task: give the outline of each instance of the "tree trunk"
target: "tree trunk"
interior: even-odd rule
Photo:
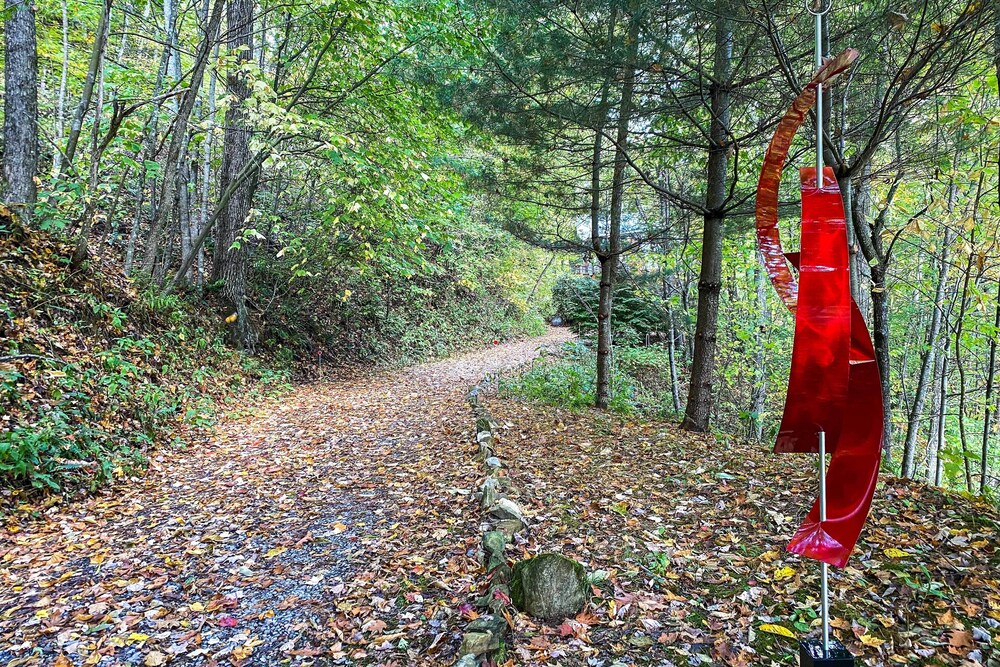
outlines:
[[[601,267],[601,281],[599,293],[596,408],[607,409],[611,395],[612,353],[612,308],[617,267],[621,251],[621,225],[625,192],[624,186],[629,138],[629,126],[632,116],[633,99],[635,84],[635,69],[637,65],[640,21],[634,3],[626,39],[628,51],[617,121],[609,216],[608,247],[600,257]]]
[[[886,267],[879,263],[871,268],[872,282],[871,292],[873,341],[876,360],[879,366],[881,387],[883,398],[883,437],[882,444],[883,454],[887,460],[891,459],[891,443],[892,431],[889,332],[889,301],[886,283]]]
[[[929,445],[932,453],[928,458],[928,481],[937,486],[941,485],[942,466],[941,453],[945,446],[946,440],[947,391],[948,385],[947,379],[948,367],[946,349],[942,351],[943,355],[938,400],[939,410],[937,415],[936,436],[934,442]]]
[[[754,339],[754,374],[750,405],[751,425],[751,436],[758,442],[762,440],[762,431],[763,425],[761,417],[765,409],[767,392],[766,381],[766,333],[769,322],[769,314],[766,296],[766,283],[761,261],[758,261],[754,269],[754,274],[758,314],[758,324]]]
[[[146,183],[146,170],[142,169],[139,174],[138,191],[134,220],[128,243],[124,265],[125,274],[131,274],[143,215],[143,201]],[[145,141],[141,152],[142,161],[154,159],[157,148],[158,122],[160,107],[160,102],[153,105],[145,130]],[[154,97],[158,97],[161,93],[169,62],[170,47],[168,42],[162,50],[154,91]],[[156,181],[155,176],[150,184],[150,194],[149,199],[150,213],[149,217],[151,221],[157,218]]]
[[[1000,281],[997,283],[997,303],[995,307],[994,329],[990,338],[990,346],[987,380],[985,396],[985,403],[981,452],[981,467],[979,493],[983,495],[987,489],[989,462],[989,437],[991,425],[991,419],[993,407],[992,400],[995,378],[998,337],[1000,333]]]
[[[61,0],[61,18],[62,58],[59,93],[57,103],[55,126],[55,141],[57,148],[54,153],[51,175],[56,176],[60,173],[63,156],[61,149],[65,135],[65,104],[67,89],[69,58],[68,15],[67,0]]]
[[[5,56],[4,69],[5,92],[4,99],[3,155],[4,201],[8,206],[18,207],[20,216],[30,221],[31,209],[36,200],[37,192],[35,180],[38,167],[38,78],[35,17],[34,7],[30,0],[20,0],[6,3],[7,17],[4,26]]]
[[[97,69],[97,98],[94,121],[92,128],[91,157],[90,174],[88,186],[89,194],[83,217],[81,228],[71,261],[71,267],[75,270],[81,266],[88,255],[89,240],[94,219],[97,214],[98,192],[101,158],[103,151],[101,143],[101,121],[104,102],[104,79],[103,56],[103,51]],[[107,41],[107,35],[97,37],[98,41]],[[104,21],[102,25],[108,30],[108,22]],[[113,132],[114,128],[109,128],[109,132]]]
[[[909,414],[902,458],[902,477],[911,477],[915,475],[914,459],[918,434],[928,391],[932,381],[933,371],[936,361],[937,342],[940,332],[943,317],[945,294],[949,267],[949,247],[951,243],[950,231],[946,227],[938,272],[938,278],[926,341],[926,347],[921,356],[921,362],[912,405]]]
[[[871,284],[872,280],[870,258],[863,251],[862,239],[858,235],[867,232],[870,237],[871,212],[872,206],[870,188],[871,169],[869,165],[865,165],[856,184],[852,186],[852,193],[849,198],[852,207],[851,218],[854,235],[853,257],[855,257],[854,268],[857,274],[858,296],[856,300],[860,311],[866,322],[871,324]],[[870,289],[865,289],[866,284]]]
[[[187,125],[193,109],[221,21],[225,0],[216,0],[204,37],[197,50],[188,88],[182,98],[174,124],[166,161],[163,168],[163,184],[160,199],[160,207],[152,223],[143,263],[143,269],[147,274],[152,274],[159,250],[160,238],[172,210],[176,192],[178,166],[182,147],[187,138]]]
[[[600,409],[608,409],[611,395],[612,349],[612,325],[611,310],[613,295],[614,281],[616,272],[617,256],[611,256],[602,254],[599,258],[601,270],[598,313],[597,370],[596,407]]]
[[[970,283],[972,279],[972,270],[975,261],[974,257],[975,253],[970,250],[963,278],[963,285],[959,301],[959,310],[953,342],[954,344],[955,362],[959,377],[958,393],[959,397],[958,418],[960,441],[963,456],[966,490],[971,493],[973,488],[971,466],[968,454],[968,443],[965,425],[966,395],[966,376],[962,348],[962,339],[966,314],[969,300]],[[974,247],[974,229],[968,243],[970,247]]]
[[[202,159],[200,213],[198,228],[198,234],[206,226],[209,216],[211,173],[211,165],[214,142],[216,115],[216,90],[218,75],[214,68],[210,73],[208,96],[209,109],[207,122],[206,137],[202,147]],[[195,271],[199,284],[203,282],[205,274],[203,245],[199,245],[196,250],[197,254],[197,265]],[[218,45],[215,50],[213,59],[218,61]]]
[[[65,158],[60,167],[60,175],[72,165],[74,159],[82,129],[83,119],[91,103],[94,88],[101,66],[106,45],[112,0],[104,0],[101,14],[95,35],[95,39],[80,101],[74,114],[65,151]]]
[[[256,344],[256,332],[247,307],[247,275],[249,252],[248,241],[243,238],[244,227],[250,211],[257,181],[255,174],[238,186],[223,209],[217,229],[215,254],[213,258],[213,280],[223,282],[221,294],[236,317],[230,332],[232,340],[245,350],[253,351]],[[253,58],[253,44],[254,6],[252,0],[231,0],[227,13],[227,46],[230,52],[238,55],[239,63],[227,73],[227,86],[233,98],[227,111],[220,180],[220,189],[226,189],[253,160],[250,148],[250,130],[244,105],[250,93],[247,80],[239,65]]]
[[[710,126],[710,142],[707,170],[707,189],[701,261],[701,269],[698,287],[698,305],[693,358],[691,366],[689,392],[682,428],[700,432],[708,431],[713,407],[715,361],[717,344],[719,302],[722,276],[722,256],[727,188],[728,155],[730,148],[730,98],[729,83],[731,79],[733,36],[729,11],[724,2],[719,2],[716,20],[714,80],[710,87],[712,119]]]

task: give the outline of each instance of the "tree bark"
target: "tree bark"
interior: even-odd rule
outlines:
[[[889,299],[886,282],[887,269],[882,263],[872,267],[872,287],[871,291],[873,340],[876,360],[879,366],[881,390],[883,397],[883,437],[882,444],[883,454],[887,459],[891,459],[892,430],[890,369],[889,328]]]
[[[713,79],[711,86],[711,106],[710,143],[707,170],[706,214],[704,221],[700,276],[698,286],[698,305],[693,358],[691,366],[689,392],[682,429],[706,433],[709,428],[714,399],[714,379],[717,343],[719,301],[722,281],[722,257],[727,189],[728,155],[730,148],[730,83],[732,72],[733,35],[729,11],[724,2],[718,2],[717,9]]]
[[[97,98],[94,121],[92,131],[90,176],[88,185],[89,195],[83,217],[81,228],[71,261],[71,266],[74,270],[79,268],[88,255],[89,240],[94,219],[97,214],[98,192],[101,158],[104,148],[101,141],[101,121],[104,102],[104,83],[103,50],[97,69]],[[106,41],[108,35],[96,39]],[[109,133],[116,132],[116,128],[111,127]],[[107,31],[108,22],[102,24]]]
[[[762,440],[762,431],[763,425],[761,417],[765,409],[767,392],[766,379],[766,333],[769,322],[769,314],[766,295],[766,281],[762,267],[762,261],[758,261],[754,269],[754,276],[758,313],[758,324],[754,338],[754,369],[753,386],[751,390],[750,412],[751,416],[751,436],[758,442]]]
[[[635,69],[637,65],[640,23],[637,8],[633,7],[626,39],[628,53],[622,86],[622,93],[618,111],[608,224],[608,246],[599,257],[601,265],[601,280],[599,293],[596,408],[603,409],[608,407],[611,396],[612,352],[612,311],[615,282],[621,251],[621,225],[625,192],[624,183],[627,164],[627,153],[629,138],[629,126],[632,116],[635,81]]]
[[[244,230],[256,188],[257,178],[255,173],[238,186],[224,207],[216,231],[216,246],[213,261],[213,280],[222,282],[221,294],[237,318],[231,325],[230,336],[234,343],[249,352],[255,349],[257,335],[247,307],[247,282],[249,243],[244,237]],[[238,56],[237,64],[227,73],[227,86],[233,98],[227,111],[220,180],[220,189],[226,189],[253,160],[250,148],[250,130],[245,105],[250,93],[247,78],[241,67],[253,59],[253,44],[254,6],[252,0],[231,0],[227,13],[227,48]]]
[[[61,19],[62,57],[60,81],[60,85],[57,103],[55,126],[55,142],[58,147],[62,146],[65,135],[65,104],[67,89],[69,58],[68,13],[67,0],[61,0]],[[63,155],[61,150],[55,150],[51,174],[55,176],[60,174]]]
[[[962,450],[966,488],[971,493],[973,488],[971,466],[968,454],[968,443],[965,422],[966,398],[966,377],[964,361],[962,351],[962,339],[966,314],[969,301],[970,282],[972,281],[972,271],[975,260],[973,251],[970,251],[962,281],[963,285],[959,301],[959,311],[953,341],[956,367],[959,377],[958,396],[959,394],[958,420],[961,446]],[[974,229],[969,241],[969,247],[974,247]]]
[[[947,392],[948,384],[947,380],[948,366],[948,360],[945,348],[943,354],[938,401],[939,410],[936,416],[937,422],[934,442],[930,445],[932,454],[928,457],[928,481],[937,486],[941,485],[942,466],[941,453],[945,446],[946,436]]]
[[[36,177],[39,156],[38,139],[38,71],[35,14],[31,0],[21,0],[5,4],[8,16],[4,25],[5,56],[4,71],[5,90],[4,101],[4,149],[3,153],[4,201],[8,206],[17,207],[21,216],[30,221],[32,207],[37,198]]]

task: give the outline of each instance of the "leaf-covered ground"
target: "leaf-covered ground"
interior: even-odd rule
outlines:
[[[215,437],[160,454],[145,477],[71,506],[22,506],[6,518],[0,554],[0,665],[450,665],[486,576],[475,560],[481,526],[470,492],[477,479],[465,389],[485,375],[529,360],[540,345],[566,339],[565,332],[399,372],[362,374],[310,385],[226,422]],[[817,568],[782,551],[814,491],[811,469],[805,458],[772,456],[761,446],[694,436],[671,427],[489,398],[489,408],[502,423],[500,450],[520,500],[533,515],[533,529],[507,554],[514,560],[542,550],[560,550],[581,559],[601,580],[586,611],[559,626],[543,626],[519,614],[499,664],[580,666],[794,664],[794,639],[815,631]],[[986,505],[888,477],[881,484],[873,517],[850,567],[833,575],[835,633],[870,665],[997,664],[1000,612],[1000,555],[997,550],[998,514]]]
[[[6,518],[0,550],[0,665],[337,665],[341,664],[430,665],[452,663],[480,570],[475,558],[479,520],[469,495],[477,476],[465,390],[485,375],[529,360],[541,344],[565,341],[567,333],[555,330],[544,338],[497,346],[484,351],[399,372],[362,375],[309,385],[224,424],[213,438],[156,456],[146,477],[71,506],[20,507]]]
[[[641,424],[588,412],[575,413],[492,397],[485,402],[502,427],[500,449],[520,501],[533,515],[535,526],[509,556],[516,560],[541,551],[560,550],[606,576],[583,614],[555,628],[516,615],[514,638],[505,658],[510,664],[612,667],[639,665],[796,665],[796,639],[816,633],[819,565],[784,552],[784,547],[815,495],[815,468],[808,456],[775,456],[762,446],[693,435],[664,424]],[[882,478],[871,519],[848,568],[831,571],[833,632],[867,665],[1000,665],[1000,560],[997,511],[980,503],[902,479]]]

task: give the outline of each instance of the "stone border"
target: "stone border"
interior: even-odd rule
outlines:
[[[511,573],[505,554],[506,547],[516,535],[527,529],[528,523],[521,507],[507,496],[511,490],[509,478],[501,473],[505,466],[497,454],[498,425],[480,399],[480,393],[488,378],[469,388],[466,398],[475,419],[475,438],[478,460],[484,476],[474,492],[481,514],[481,542],[478,557],[487,572],[488,582],[485,594],[476,600],[476,606],[484,612],[466,627],[455,667],[476,667],[500,648],[509,631],[506,608],[511,605],[509,584]]]

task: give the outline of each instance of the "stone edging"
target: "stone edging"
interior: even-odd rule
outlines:
[[[498,425],[480,399],[483,382],[469,388],[466,398],[475,419],[475,437],[478,461],[484,476],[474,491],[482,517],[479,559],[487,571],[488,583],[485,594],[475,601],[482,614],[469,623],[465,631],[455,667],[476,667],[501,647],[509,629],[505,608],[511,605],[509,584],[511,573],[505,554],[506,545],[529,525],[521,507],[507,496],[511,489],[508,477],[502,474],[504,463],[497,455]]]

